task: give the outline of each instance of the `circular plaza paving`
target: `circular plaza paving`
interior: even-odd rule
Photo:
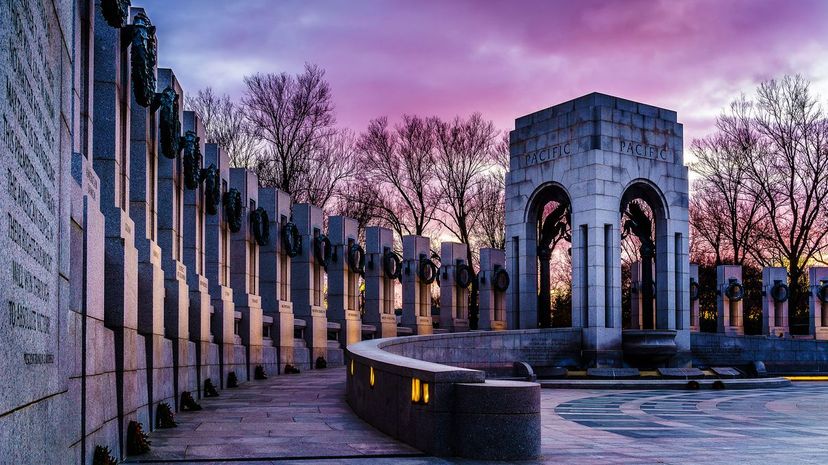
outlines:
[[[828,463],[828,383],[795,383],[791,388],[731,391],[615,391],[543,389],[542,394],[542,459],[525,463],[550,464],[824,464]],[[290,464],[411,464],[481,463],[476,461],[427,457],[379,432],[357,418],[344,403],[344,369],[339,368],[252,382],[234,390],[223,391],[220,398],[203,400],[204,411],[177,414],[178,428],[152,432],[153,451],[128,461],[135,463],[178,464],[186,463],[235,465]]]

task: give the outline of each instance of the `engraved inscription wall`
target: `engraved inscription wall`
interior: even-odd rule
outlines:
[[[0,377],[0,391],[15,392],[14,396],[0,396],[0,413],[53,394],[60,385],[57,366],[61,333],[59,312],[61,203],[62,162],[61,133],[62,124],[61,105],[69,90],[63,89],[64,75],[71,72],[70,64],[61,57],[64,51],[54,5],[51,0],[28,1],[0,0],[0,8],[3,12],[0,87],[3,97],[0,101],[0,202],[0,271],[2,290],[0,326],[0,354],[4,376]]]

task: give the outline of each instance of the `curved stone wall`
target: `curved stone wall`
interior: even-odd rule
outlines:
[[[540,384],[518,381],[486,380],[486,372],[475,367],[490,371],[499,371],[517,361],[532,357],[539,363],[555,364],[561,356],[569,357],[573,349],[580,350],[580,331],[568,329],[564,330],[533,330],[461,333],[391,338],[365,341],[349,346],[346,356],[347,370],[346,397],[351,408],[363,419],[385,433],[432,455],[511,460],[535,458],[540,454]],[[436,359],[465,367],[436,363]]]

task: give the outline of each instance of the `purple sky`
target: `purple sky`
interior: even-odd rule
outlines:
[[[594,1],[391,1],[139,0],[132,4],[145,7],[158,28],[159,65],[173,68],[188,92],[208,85],[237,97],[243,92],[242,76],[256,72],[299,72],[306,61],[325,68],[334,93],[338,123],[361,132],[371,118],[387,114],[394,121],[404,112],[449,117],[480,111],[502,129],[512,129],[514,118],[595,90],[676,110],[685,126],[685,141],[706,134],[719,110],[741,92],[752,93],[757,81],[795,71],[808,77],[822,96],[828,98],[828,2],[804,0]]]

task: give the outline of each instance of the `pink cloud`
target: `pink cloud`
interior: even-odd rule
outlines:
[[[448,117],[480,111],[503,129],[510,129],[516,117],[592,91],[600,91],[677,110],[686,125],[685,138],[702,136],[710,127],[712,115],[740,92],[751,93],[757,81],[789,72],[817,75],[816,66],[826,59],[826,4],[818,1],[628,1],[530,2],[484,1],[351,2],[177,1],[174,8],[162,0],[142,1],[159,30],[159,57],[162,65],[172,66],[190,91],[210,84],[235,96],[242,92],[241,76],[250,72],[298,72],[306,61],[325,67],[335,95],[339,123],[360,131],[371,118],[383,115],[395,118],[405,112]]]

